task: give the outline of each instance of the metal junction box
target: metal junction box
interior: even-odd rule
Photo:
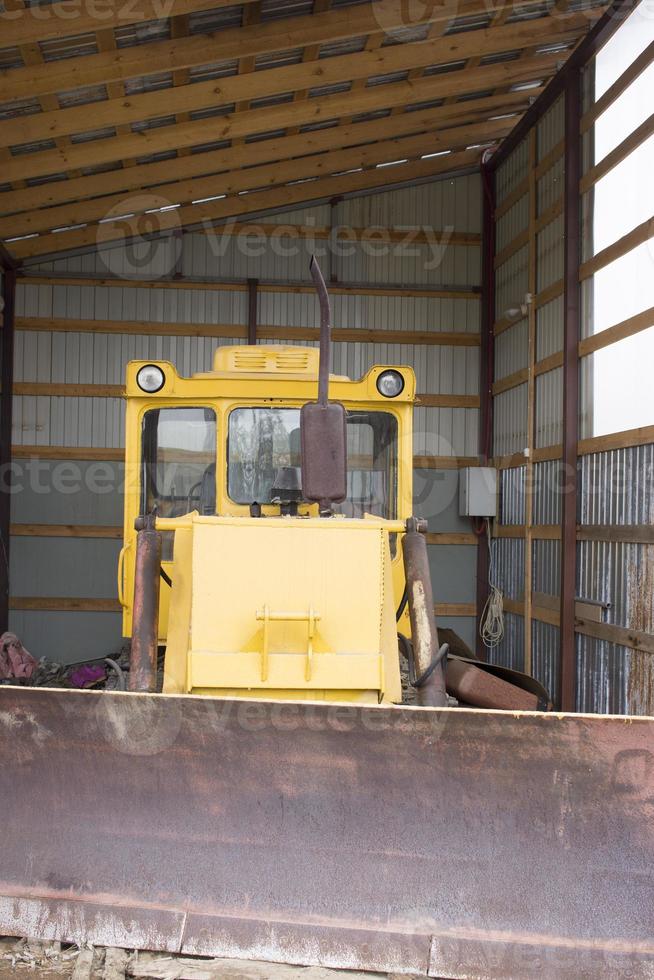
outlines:
[[[459,481],[459,516],[478,517],[495,517],[497,506],[497,469],[490,467],[468,467],[460,470]]]

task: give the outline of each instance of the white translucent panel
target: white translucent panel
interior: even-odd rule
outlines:
[[[595,98],[599,98],[624,72],[654,38],[654,0],[642,0],[622,26],[609,40],[598,53],[596,60]]]
[[[604,329],[654,306],[654,238],[650,240],[597,272],[593,278],[593,313],[590,333],[599,333]]]
[[[654,64],[652,64],[616,99],[596,121],[594,133],[595,141],[595,163],[599,162],[649,117],[652,112],[652,92],[654,88]]]
[[[582,420],[582,436],[598,436],[654,424],[654,386],[652,382],[652,364],[654,360],[654,327],[642,332],[596,352],[582,361],[582,404],[585,408]]]
[[[654,172],[654,136],[652,136],[607,174],[595,185],[593,238],[594,254],[616,241],[634,228],[654,216],[654,181],[650,178]]]

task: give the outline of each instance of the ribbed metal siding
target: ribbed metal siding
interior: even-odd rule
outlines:
[[[562,517],[562,495],[565,485],[562,470],[562,463],[557,460],[534,463],[533,472],[534,487],[533,502],[533,524],[538,525],[545,525],[560,524]]]
[[[541,291],[561,280],[563,276],[564,242],[564,222],[562,214],[543,228],[537,235],[538,260],[537,265],[537,291]]]
[[[498,169],[496,176],[496,197],[498,206],[512,193],[521,181],[525,179],[528,173],[529,154],[527,141],[523,140],[509,157]]]
[[[497,270],[495,279],[496,295],[495,301],[496,305],[496,317],[499,319],[505,316],[509,310],[520,307],[524,302],[527,294],[529,285],[528,270],[528,254],[529,250],[526,245],[505,261]]]
[[[633,654],[629,649],[615,644],[582,635],[577,635],[577,688],[576,709],[580,711],[618,714],[641,713],[651,713],[651,707],[639,697],[635,698],[630,695],[629,671]],[[654,690],[651,655],[640,654],[638,659],[649,658],[641,664],[648,676],[649,683],[645,689]],[[633,710],[639,707],[646,710]]]
[[[418,455],[459,456],[476,456],[478,451],[478,437],[479,414],[476,409],[448,408],[419,408],[414,409],[414,453]]]
[[[527,444],[527,384],[500,394],[494,398],[494,454],[499,455],[521,452]],[[535,446],[539,448],[559,443],[562,438],[562,373],[559,368],[535,378]],[[540,230],[536,239],[536,291],[541,291],[557,283],[563,275],[563,219],[557,216]],[[561,522],[560,464],[547,462],[534,464],[533,523],[547,525]],[[496,271],[496,315],[501,318],[507,309],[522,302],[529,288],[528,278],[529,248],[523,248]],[[534,673],[553,695],[558,686],[559,629],[534,620],[532,624],[532,656]],[[556,596],[560,588],[560,541],[534,540],[532,554],[532,588],[536,591]],[[557,298],[536,309],[536,360],[542,360],[563,349],[563,298]],[[495,341],[495,381],[527,366],[527,321],[500,334]],[[510,598],[522,598],[524,590],[524,542],[503,540],[497,554],[498,574]],[[525,520],[524,466],[501,473],[501,524],[523,524]],[[564,101],[560,97],[538,122],[536,133],[537,161],[543,161],[561,142],[564,135]],[[536,185],[536,205],[538,217],[555,205],[563,190],[563,159],[557,159],[541,174]],[[528,140],[524,141],[498,173],[498,202],[507,196],[528,174]],[[520,666],[524,648],[524,624],[521,617],[507,616],[507,635],[499,652],[500,662]],[[526,199],[511,208],[498,224],[498,249],[525,227],[528,204]],[[519,646],[511,651],[511,642]]]
[[[583,598],[610,604],[604,616],[606,622],[619,626],[650,633],[654,632],[654,545],[617,542],[582,541],[578,543],[578,594]]]
[[[459,231],[481,232],[481,184],[477,174],[470,176],[437,180],[421,185],[345,199],[334,207],[332,222],[359,227],[368,227],[374,225],[389,227],[396,225],[423,227],[428,221],[436,229],[451,226]]]
[[[505,631],[503,640],[496,648],[488,651],[488,660],[492,663],[518,670],[524,670],[524,621],[522,617],[512,614],[506,614],[504,620]]]
[[[494,398],[494,408],[493,425],[494,429],[493,444],[495,455],[507,455],[523,451],[527,444],[527,385],[523,384],[498,395]]]
[[[586,455],[580,459],[580,520],[582,524],[653,524],[654,520],[654,444]]]
[[[494,540],[493,544],[496,569],[496,583],[507,597],[514,600],[521,600],[524,596],[524,569],[525,565],[524,556],[524,540],[511,538],[499,538]]]
[[[560,638],[559,628],[536,620],[532,620],[532,674],[547,690],[552,701],[556,704],[558,694],[559,678],[560,671],[559,666],[560,656],[559,652]]]
[[[537,159],[540,161],[560,143],[564,136],[565,106],[563,97],[559,97],[542,117],[537,126]]]
[[[522,232],[527,228],[529,221],[529,195],[525,194],[503,215],[496,222],[496,253],[500,252],[506,247]]]
[[[532,588],[534,592],[556,596],[560,595],[560,573],[561,541],[534,539],[532,545],[532,560],[533,564],[532,579]]]
[[[505,525],[522,525],[525,521],[525,479],[526,471],[525,467],[516,467],[500,471],[500,524]]]
[[[359,294],[345,295],[336,293],[332,295],[333,325],[339,328],[360,328],[380,330],[479,332],[480,305],[478,299],[406,296],[382,296]],[[266,291],[259,294],[259,320],[262,325],[283,326],[319,326],[319,306],[313,294],[284,292],[281,288],[277,292]]]
[[[563,350],[564,324],[564,318],[563,295],[540,307],[536,313],[537,338],[536,345],[536,355],[538,361]]]
[[[494,349],[494,365],[495,381],[498,381],[518,371],[527,367],[528,359],[528,321],[524,319],[514,324],[496,337]]]
[[[654,633],[654,546],[631,543],[600,541],[578,541],[578,596],[611,605],[603,611],[603,621],[634,630]],[[583,456],[580,462],[580,520],[583,525],[649,525],[654,521],[654,491],[651,476],[654,463],[654,446],[648,445]],[[579,706],[584,710],[642,714],[654,713],[654,659],[651,654],[580,635],[577,639],[578,658]]]
[[[537,215],[540,216],[561,199],[563,193],[564,177],[564,159],[562,155],[543,175],[537,182]]]
[[[536,377],[535,388],[535,444],[537,448],[545,447],[559,444],[563,437],[563,376],[562,367]]]

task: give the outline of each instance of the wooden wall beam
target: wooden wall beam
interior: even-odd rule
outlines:
[[[123,385],[97,384],[87,384],[36,382],[15,382],[13,386],[13,396],[53,397],[100,398],[122,398],[126,394]],[[475,395],[451,394],[432,394],[422,393],[416,395],[415,407],[474,408],[479,408],[479,397]]]
[[[156,279],[112,278],[71,275],[57,276],[26,273],[24,269],[18,280],[23,285],[44,285],[54,287],[94,287],[128,289],[187,290],[247,292],[247,280],[204,280],[188,278],[170,279]],[[458,299],[479,301],[481,295],[475,287],[463,288],[451,287],[433,288],[411,285],[385,286],[339,283],[330,285],[330,295],[359,295],[394,296],[439,299]],[[259,292],[315,295],[315,289],[312,285],[295,282],[282,282],[276,283],[259,283]]]
[[[55,524],[38,524],[19,523],[11,525],[11,537],[53,537],[103,539],[123,540],[123,526],[87,525]]]
[[[209,337],[225,339],[248,339],[248,326],[241,324],[166,323],[149,321],[82,320],[62,318],[16,317],[16,330],[32,332],[119,334],[147,336],[182,336]],[[429,346],[479,347],[480,334],[469,332],[379,330],[363,328],[332,328],[332,340],[336,342],[377,343]],[[257,329],[258,340],[319,341],[319,328],[303,327],[269,326],[258,324]]]

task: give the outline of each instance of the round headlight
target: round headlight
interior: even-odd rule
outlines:
[[[377,380],[377,389],[382,396],[390,398],[398,396],[403,391],[404,385],[404,378],[400,372],[393,370],[388,370],[381,373]]]
[[[165,382],[165,377],[163,372],[157,365],[145,365],[137,372],[137,384],[144,392],[151,393],[156,393],[162,388]]]

